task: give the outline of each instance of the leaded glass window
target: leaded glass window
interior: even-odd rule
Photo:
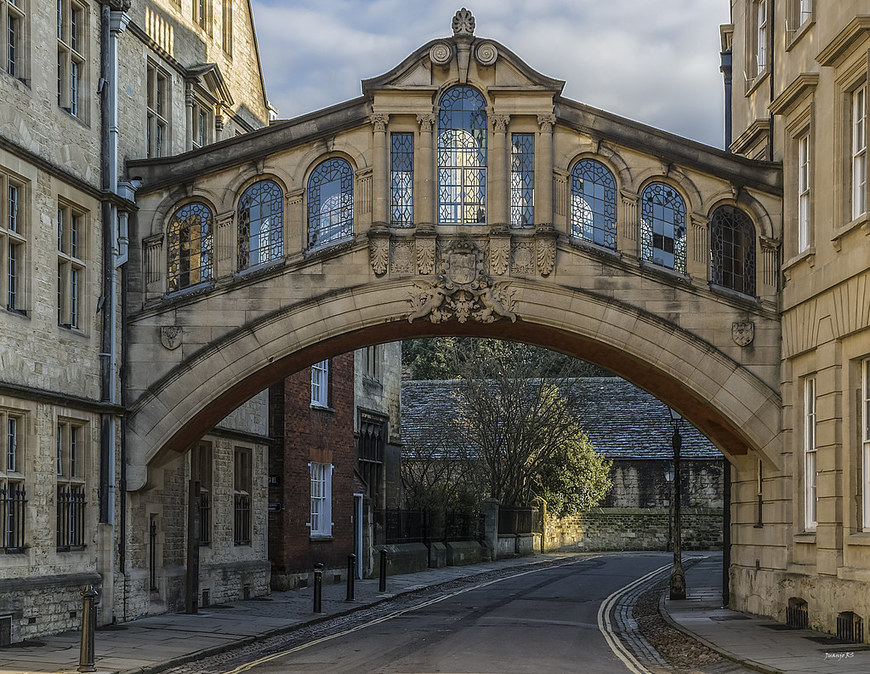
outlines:
[[[247,188],[240,199],[238,209],[238,269],[245,269],[283,257],[283,195],[280,186],[272,180],[262,180]]]
[[[534,222],[534,193],[535,135],[531,133],[512,133],[511,156],[511,224],[520,227],[532,226]]]
[[[438,180],[438,222],[448,224],[472,224],[486,222],[487,115],[485,98],[476,90],[467,86],[456,86],[447,90],[441,97],[438,121],[437,156]]]
[[[172,292],[210,280],[212,276],[213,257],[212,212],[205,204],[194,202],[181,207],[174,214],[168,227],[168,291]]]
[[[591,159],[583,159],[576,163],[571,174],[571,202],[570,206],[572,234],[574,236],[611,249],[616,249],[616,181],[612,174],[601,162]]]
[[[413,191],[414,137],[412,133],[391,133],[390,175],[390,223],[395,226],[408,227],[413,226]]]
[[[751,296],[755,296],[755,233],[752,221],[742,210],[732,206],[723,206],[715,210],[711,219],[711,279],[713,283]]]
[[[686,270],[686,208],[682,197],[669,185],[659,182],[652,182],[644,189],[641,196],[641,255],[642,259],[684,274]]]
[[[307,190],[308,212],[308,247],[319,246],[351,236],[353,232],[353,172],[349,163],[345,160],[338,158],[330,158],[318,165],[309,177]]]

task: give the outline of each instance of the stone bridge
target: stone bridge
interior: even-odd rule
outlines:
[[[729,456],[758,450],[775,471],[781,460],[780,325],[776,302],[781,221],[782,176],[778,165],[749,161],[561,97],[563,83],[534,71],[503,45],[473,35],[473,19],[459,12],[451,36],[425,44],[389,73],[363,82],[362,97],[177,157],[129,162],[128,175],[140,181],[137,215],[131,224],[127,309],[128,350],[126,362],[128,489],[147,486],[150,467],[185,449],[240,403],[286,375],[329,356],[374,343],[433,335],[480,335],[522,341],[558,350],[604,366],[675,407]]]

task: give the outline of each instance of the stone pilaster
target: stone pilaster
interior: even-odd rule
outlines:
[[[372,226],[385,226],[388,222],[388,177],[389,165],[387,151],[386,130],[390,115],[382,114],[373,114],[370,118],[373,127],[372,186]]]
[[[708,279],[709,255],[709,219],[702,215],[693,213],[689,215],[687,224],[686,271],[691,278],[702,280]]]
[[[555,115],[551,113],[536,116],[540,127],[538,147],[536,151],[535,190],[535,224],[551,224],[553,220],[553,131],[556,120]]]
[[[510,189],[509,191],[508,160],[506,134],[509,119],[508,115],[491,114],[490,118],[492,123],[492,142],[489,160],[488,195],[488,222],[493,225],[503,225],[508,223],[510,218],[509,201]]]
[[[284,227],[285,255],[291,255],[302,251],[307,248],[307,232],[305,215],[303,211],[303,199],[304,189],[287,194],[286,199],[285,220]]]
[[[416,115],[420,128],[418,150],[415,154],[415,175],[418,176],[415,188],[416,197],[415,212],[415,218],[418,227],[429,228],[433,227],[436,219],[435,210],[435,198],[436,182],[434,178],[434,147],[433,128],[436,119],[433,113]]]
[[[619,252],[634,258],[638,257],[639,253],[638,237],[639,221],[639,195],[622,189],[620,193],[621,207],[618,214],[617,233],[617,244]]]

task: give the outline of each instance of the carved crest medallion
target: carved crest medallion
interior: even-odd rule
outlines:
[[[755,326],[754,322],[749,321],[747,322],[734,322],[732,325],[732,339],[738,346],[745,347],[752,343],[754,339]]]
[[[165,326],[160,328],[160,340],[162,345],[169,350],[175,350],[182,344],[182,328],[178,326]]]

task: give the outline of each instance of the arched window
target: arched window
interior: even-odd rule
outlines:
[[[572,235],[602,246],[616,249],[616,181],[612,174],[601,162],[591,159],[583,159],[576,163],[571,173],[571,202],[570,206],[572,230]]]
[[[441,97],[438,121],[437,154],[438,182],[438,222],[449,224],[472,224],[486,222],[487,119],[485,98],[476,90],[467,86],[456,86],[447,90]]]
[[[653,263],[686,274],[686,208],[682,198],[672,186],[659,182],[652,182],[644,189],[641,196],[641,258]]]
[[[345,238],[353,235],[353,170],[346,160],[338,158],[330,158],[318,165],[309,177],[307,189],[308,211],[308,246],[314,247]]]
[[[168,291],[172,292],[207,281],[212,278],[213,260],[212,212],[205,204],[194,202],[182,206],[173,215],[168,228]]]
[[[238,207],[238,269],[245,269],[283,257],[283,214],[282,191],[278,184],[271,180],[263,180],[249,186],[241,196]]]
[[[733,206],[723,206],[715,210],[711,218],[711,280],[714,284],[753,296],[755,295],[755,231],[752,221],[746,213]]]

